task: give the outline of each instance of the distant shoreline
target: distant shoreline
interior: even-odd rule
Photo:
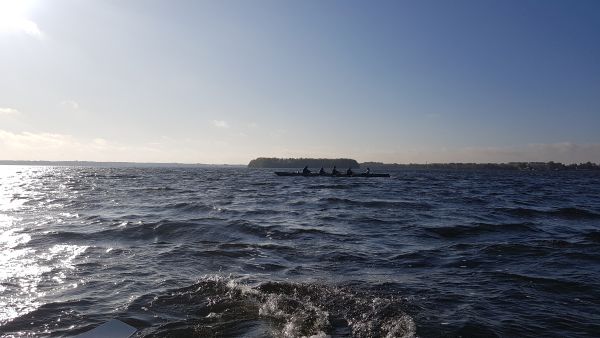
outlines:
[[[126,168],[199,168],[222,167],[239,168],[243,167],[269,169],[299,169],[307,165],[312,169],[323,167],[328,169],[335,165],[340,169],[353,168],[370,168],[374,170],[400,170],[404,169],[415,170],[507,170],[530,171],[600,171],[600,165],[590,162],[575,164],[565,164],[558,162],[519,162],[497,163],[427,163],[423,164],[415,163],[404,164],[375,162],[361,162],[351,159],[331,159],[297,158],[282,159],[270,158],[260,158],[251,161],[248,165],[238,164],[218,164],[162,162],[107,162],[85,161],[62,161],[0,160],[0,165],[33,166],[95,167]]]
[[[570,164],[566,165],[558,162],[520,162],[498,163],[439,163],[417,164],[387,164],[375,162],[366,162],[360,164],[361,168],[367,167],[381,169],[406,169],[429,170],[502,170],[525,171],[588,171],[592,170],[596,171],[600,171],[600,165],[591,162],[576,164]]]
[[[304,158],[258,158],[251,161],[248,165],[249,168],[302,168],[306,165],[310,168],[330,168],[334,165],[341,169],[349,168],[368,168],[380,170],[397,170],[406,169],[429,170],[509,170],[532,171],[539,171],[596,170],[600,171],[600,165],[591,162],[576,164],[570,164],[566,165],[558,162],[520,162],[498,163],[437,163],[415,164],[399,164],[395,163],[391,164],[379,162],[364,162],[360,163],[353,159],[326,159]]]
[[[85,161],[31,161],[9,160],[0,160],[0,165],[11,165],[34,166],[58,166],[81,167],[111,167],[115,168],[136,167],[142,168],[146,167],[183,168],[210,167],[244,167],[247,165],[237,164],[223,164],[181,163],[171,163],[149,162],[107,162]]]

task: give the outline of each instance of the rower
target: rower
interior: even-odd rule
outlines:
[[[304,175],[307,175],[311,173],[311,172],[308,168],[308,166],[305,166],[302,171],[303,176]]]
[[[353,174],[353,170],[352,172],[351,168],[348,168],[347,172],[346,170],[346,175],[348,176],[352,176]]]
[[[324,169],[322,166],[319,171],[319,175],[324,175],[325,173]]]
[[[366,175],[369,175],[370,173],[370,168],[367,167],[366,171],[365,172]]]
[[[333,176],[341,174],[342,173],[337,170],[335,164],[332,170],[332,174]]]

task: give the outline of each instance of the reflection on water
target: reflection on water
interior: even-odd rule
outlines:
[[[23,212],[25,202],[38,201],[40,206],[44,205],[49,199],[30,187],[41,185],[37,180],[40,174],[47,175],[52,172],[52,168],[21,167],[15,166],[0,166],[0,253],[0,321],[0,325],[34,310],[43,303],[39,300],[50,293],[58,292],[65,288],[76,287],[77,284],[65,285],[66,276],[73,268],[72,261],[86,250],[87,246],[63,244],[57,244],[46,246],[42,244],[32,248],[27,245],[31,240],[31,234],[43,231],[42,223],[59,219],[51,213],[33,215],[29,212]],[[59,217],[68,218],[77,216],[67,213],[62,213]],[[30,225],[29,229],[22,228],[24,224]]]

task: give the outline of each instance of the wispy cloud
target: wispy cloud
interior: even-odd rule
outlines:
[[[13,132],[0,129],[0,159],[7,159],[56,160],[97,160],[130,161],[143,160],[152,156],[158,152],[156,148],[151,147],[144,145],[135,145],[121,144],[110,142],[103,138],[85,139],[77,138],[71,135],[45,132]]]
[[[226,121],[222,120],[213,120],[212,123],[212,125],[218,128],[229,128],[229,124]]]
[[[109,146],[109,142],[106,140],[102,138],[96,138],[92,140],[92,145],[100,149],[104,149],[108,147]]]
[[[43,32],[41,31],[36,23],[30,20],[26,19],[25,19],[20,22],[20,26],[22,30],[22,31],[31,36],[39,39],[43,38]]]
[[[78,102],[73,100],[65,100],[61,102],[61,106],[69,108],[73,110],[78,110],[80,106]]]
[[[269,132],[269,136],[273,138],[278,138],[282,137],[287,134],[287,130],[283,129],[277,129]]]
[[[22,113],[18,110],[13,108],[6,108],[0,107],[0,115],[18,115]]]
[[[14,133],[2,130],[0,130],[0,144],[12,149],[25,150],[45,150],[58,148],[68,144],[73,144],[73,140],[71,136],[67,135],[48,133],[34,133],[30,132]]]
[[[126,143],[111,140],[99,137],[82,138],[73,135],[47,132],[31,132],[27,131],[17,132],[0,129],[0,159],[5,160],[81,160],[104,161],[143,162],[226,163],[242,163],[233,152],[235,146],[223,140],[207,139],[190,140],[186,138],[182,139],[175,139],[159,137],[156,142]]]
[[[42,39],[44,36],[44,34],[35,22],[31,20],[23,18],[8,18],[0,18],[0,31],[11,32],[21,32],[38,39]]]

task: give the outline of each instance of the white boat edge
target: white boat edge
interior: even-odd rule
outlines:
[[[80,334],[75,336],[75,338],[105,338],[109,337],[114,338],[127,338],[134,334],[137,330],[136,328],[116,319],[113,319],[89,331]]]

